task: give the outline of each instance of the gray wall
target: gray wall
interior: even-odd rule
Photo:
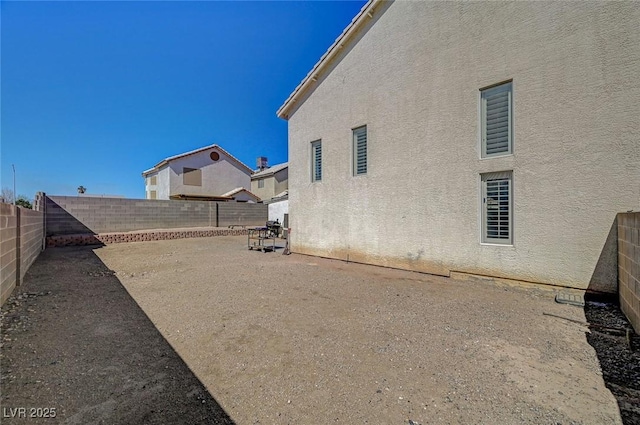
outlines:
[[[125,232],[135,230],[227,226],[231,224],[244,225],[264,225],[268,215],[268,206],[260,204],[238,203],[223,203],[196,201],[151,200],[65,196],[46,196],[46,228],[47,236],[68,234]]]
[[[231,225],[259,225],[264,226],[268,218],[268,205],[264,204],[231,202],[218,203],[218,226],[223,227]]]
[[[30,266],[35,260],[43,248],[44,228],[43,213],[7,204],[1,202],[0,207],[0,304],[4,303],[16,286],[20,284]]]
[[[619,294],[620,305],[622,310],[629,319],[635,329],[636,333],[640,333],[640,212],[634,212],[632,213],[622,213],[617,215],[618,231],[618,272]]]
[[[330,73],[320,75],[307,99],[296,102],[289,121],[291,248],[295,252],[449,275],[452,271],[582,288],[588,288],[618,211],[640,210],[640,101],[640,6],[633,2],[396,2],[379,6],[355,45],[344,45],[341,61],[334,61]],[[513,154],[489,159],[480,158],[479,115],[480,88],[513,79]],[[513,171],[513,245],[499,246],[481,243],[481,173]],[[368,174],[352,176],[352,128],[363,125],[368,129]],[[310,182],[310,142],[322,139],[323,181]],[[614,256],[604,255],[611,263],[601,268],[615,271]],[[599,283],[599,287],[616,286],[614,280]]]

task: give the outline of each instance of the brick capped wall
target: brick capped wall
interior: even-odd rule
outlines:
[[[100,198],[69,196],[46,196],[43,203],[45,207],[47,236],[77,234],[94,234],[133,231],[137,230],[227,226],[232,224],[241,225],[264,225],[268,216],[268,205],[232,202],[220,203],[203,201],[149,200],[110,198]]]
[[[621,308],[633,326],[636,332],[640,334],[640,212],[634,212],[632,213],[621,213],[617,215],[618,231],[618,275],[619,297]]]
[[[47,247],[62,247],[69,246],[98,245],[118,243],[153,241],[188,238],[224,236],[234,236],[247,235],[248,231],[245,229],[239,229],[206,229],[166,231],[144,231],[129,233],[82,234],[53,236],[47,237]]]

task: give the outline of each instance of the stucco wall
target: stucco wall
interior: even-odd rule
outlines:
[[[258,188],[258,179],[251,180],[251,192],[257,195],[263,200],[268,200],[288,189],[288,168],[279,171],[270,176],[263,178],[264,182],[264,188]]]
[[[635,3],[523,3],[394,2],[383,14],[377,11],[356,46],[344,48],[344,57],[327,76],[321,77],[314,92],[297,107],[289,121],[290,204],[293,251],[448,275],[455,271],[584,288],[591,286],[614,292],[615,273],[594,273],[617,212],[640,208],[640,101],[640,8]],[[499,158],[479,159],[479,88],[513,79],[514,154]],[[513,170],[514,240],[512,247],[481,244],[480,173]],[[351,128],[367,124],[369,165],[366,176],[352,177]],[[323,181],[310,183],[310,142],[322,138]],[[603,264],[605,270],[616,270],[613,264]]]
[[[289,213],[289,200],[287,199],[285,200],[276,202],[268,204],[268,218],[270,221],[274,221],[277,219],[282,225],[284,222],[284,215]]]
[[[275,179],[274,196],[279,194],[288,189],[288,167],[282,170],[281,170],[275,174]]]
[[[250,190],[250,174],[249,170],[242,169],[237,163],[229,158],[223,152],[217,151],[221,158],[217,161],[212,161],[209,155],[214,149],[209,149],[199,153],[176,159],[170,162],[168,167],[168,171],[170,178],[170,196],[181,194],[198,195],[206,195],[219,196],[236,188],[241,187]],[[202,186],[183,185],[183,176],[182,172],[184,167],[189,168],[196,168],[202,170]]]
[[[256,195],[262,200],[267,200],[271,198],[275,195],[275,180],[274,175],[260,179],[265,182],[263,188],[258,187],[258,179],[251,180],[251,187],[250,191]]]

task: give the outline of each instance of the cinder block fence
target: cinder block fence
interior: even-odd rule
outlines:
[[[265,225],[268,215],[268,206],[263,204],[224,202],[125,199],[117,198],[101,198],[70,196],[47,196],[40,193],[35,201],[39,210],[46,210],[46,235],[95,234],[154,229],[170,229],[196,227],[226,227],[230,225],[239,225],[252,226]]]
[[[42,212],[27,209],[0,202],[0,304],[4,303],[16,286],[19,286],[27,271],[44,247],[44,216]]]
[[[620,305],[622,310],[630,321],[634,328],[636,333],[640,333],[640,212],[634,212],[630,213],[621,213],[617,215],[618,237],[618,285]]]

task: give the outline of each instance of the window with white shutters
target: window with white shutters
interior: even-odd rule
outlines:
[[[311,180],[314,182],[322,180],[322,147],[321,140],[311,142],[311,167],[312,173]]]
[[[367,126],[364,126],[353,129],[353,156],[354,160],[353,169],[354,175],[361,175],[367,173]]]
[[[506,172],[490,173],[481,175],[482,179],[482,242],[488,243],[509,244],[513,244],[513,228],[512,195],[513,191],[512,184],[513,180],[511,171]]]
[[[481,116],[482,158],[508,154],[512,154],[512,82],[508,83],[486,89],[481,91]]]

